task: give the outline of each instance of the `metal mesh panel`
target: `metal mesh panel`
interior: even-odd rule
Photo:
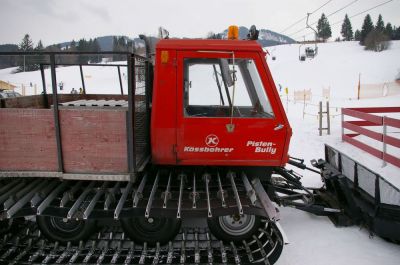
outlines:
[[[400,191],[394,187],[389,183],[383,179],[382,178],[379,180],[380,190],[381,202],[387,204],[395,205],[400,206]]]
[[[360,165],[359,164],[357,170],[358,168],[359,183],[359,187],[375,198],[375,186],[376,174],[375,174],[371,172],[367,169]]]
[[[139,57],[135,57],[134,82],[135,95],[134,96],[134,134],[135,156],[136,160],[135,162],[136,168],[140,167],[145,160],[149,154],[149,124],[147,96],[147,91],[146,87],[147,79],[146,62],[144,58]]]
[[[354,170],[355,162],[353,161],[348,157],[344,155],[342,155],[342,173],[352,181],[354,182]]]
[[[338,169],[338,160],[339,154],[341,157],[341,173],[353,182],[354,182],[354,170],[355,166],[357,167],[358,183],[359,188],[363,190],[368,193],[371,197],[375,198],[376,181],[377,177],[379,180],[380,202],[387,204],[400,206],[400,190],[381,176],[364,166],[360,164],[356,161],[333,148],[333,147],[326,145],[326,149],[327,161],[330,165]]]

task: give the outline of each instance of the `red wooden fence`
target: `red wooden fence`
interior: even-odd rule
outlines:
[[[347,142],[381,159],[385,162],[388,162],[400,168],[400,160],[399,156],[395,156],[387,153],[387,144],[399,148],[400,148],[400,139],[387,135],[387,127],[392,127],[400,129],[400,119],[397,119],[384,116],[379,116],[370,113],[400,113],[400,107],[374,107],[372,108],[342,108],[342,140]],[[354,138],[355,137],[361,135],[369,137],[382,143],[382,149],[380,150]],[[376,132],[366,128],[370,126],[382,126],[382,133]],[[345,116],[351,116],[360,120],[345,121]],[[353,132],[354,133],[344,133],[344,128]]]

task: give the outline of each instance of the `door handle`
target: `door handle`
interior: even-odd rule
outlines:
[[[274,129],[274,131],[277,131],[285,127],[284,126],[283,124],[278,124]]]

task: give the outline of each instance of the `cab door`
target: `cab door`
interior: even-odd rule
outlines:
[[[285,149],[287,134],[287,122],[279,107],[280,101],[272,80],[265,72],[268,71],[262,61],[261,53],[255,52],[211,52],[179,51],[177,58],[177,163],[184,165],[217,165],[258,166],[276,166],[281,164]]]

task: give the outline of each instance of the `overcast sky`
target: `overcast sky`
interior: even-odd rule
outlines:
[[[156,35],[158,27],[162,26],[169,30],[171,36],[182,37],[205,37],[209,31],[220,32],[229,26],[234,24],[248,27],[253,24],[260,28],[281,32],[289,26],[324,4],[329,0],[279,0],[273,1],[257,0],[115,0],[0,0],[0,44],[9,43],[18,43],[27,32],[36,44],[39,39],[46,45],[66,41],[109,35],[125,35],[131,37],[136,37],[140,34]],[[333,0],[309,17],[311,22],[317,21],[323,12],[328,15],[349,4],[347,8],[332,15],[328,19],[331,24],[340,21],[337,25],[332,25],[333,39],[339,36],[341,23],[346,13],[351,16],[389,0]],[[378,14],[382,14],[385,24],[390,21],[393,25],[400,26],[400,0],[395,0],[369,12],[375,24]],[[296,39],[302,39],[304,34],[311,38],[310,30],[304,30],[293,35],[290,35],[305,27],[305,19],[302,22],[283,32]],[[366,13],[351,19],[353,30],[360,28]]]

